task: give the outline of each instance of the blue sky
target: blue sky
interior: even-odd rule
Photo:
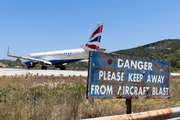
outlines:
[[[180,39],[180,7],[179,9],[180,1],[178,0],[108,0],[36,0],[0,0],[0,59],[15,59],[6,56],[8,45],[10,48],[10,53],[17,55],[25,55],[29,53],[52,51],[69,49],[80,48],[80,44],[85,45],[88,41],[98,22],[104,21],[104,24],[100,47],[108,50],[121,49],[126,49],[136,47],[161,40],[166,39]]]

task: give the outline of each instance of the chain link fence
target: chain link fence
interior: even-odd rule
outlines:
[[[115,115],[126,114],[126,106],[125,99],[86,99],[86,90],[69,90],[61,91],[46,91],[24,92],[13,92],[8,94],[0,93],[0,119],[4,120],[8,120],[12,119],[17,120],[68,120],[74,120],[86,118],[90,118],[106,116]],[[180,84],[174,84],[171,87],[171,99],[132,99],[132,110],[134,113],[147,111],[167,108],[180,106]]]

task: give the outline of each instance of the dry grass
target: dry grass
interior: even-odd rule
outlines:
[[[13,119],[17,120],[21,119],[25,119],[29,120],[33,119],[40,120],[73,120],[85,118],[100,117],[105,116],[125,114],[126,112],[126,108],[125,99],[95,99],[93,103],[91,99],[87,100],[86,97],[86,85],[87,77],[81,77],[74,76],[70,77],[63,77],[63,75],[58,77],[52,76],[31,76],[29,73],[25,76],[4,76],[0,77],[0,119],[6,120]],[[171,77],[171,99],[132,99],[132,110],[134,113],[158,109],[168,108],[173,107],[180,106],[180,77]]]
[[[86,85],[87,77],[77,76],[73,76],[63,77],[63,75],[57,76],[45,76],[41,75],[41,76],[36,75],[32,76],[31,74],[27,74],[24,76],[16,76],[18,75],[12,76],[4,76],[0,77],[0,89],[2,89],[6,86],[14,86],[22,88],[24,88],[24,90],[28,90],[33,87],[42,86],[42,87],[47,86],[51,88],[58,87],[56,86],[60,87],[65,84],[70,86],[71,87],[75,86],[78,83],[76,82]]]

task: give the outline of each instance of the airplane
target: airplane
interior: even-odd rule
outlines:
[[[65,50],[46,52],[36,53],[28,54],[24,56],[20,56],[9,54],[9,46],[8,49],[7,56],[12,57],[23,59],[22,62],[27,68],[28,69],[35,67],[36,63],[37,64],[41,65],[41,69],[43,70],[47,70],[47,66],[49,65],[53,65],[56,68],[58,68],[62,70],[66,70],[65,64],[66,65],[72,62],[82,61],[88,58],[89,56],[89,51],[97,51],[102,52],[106,50],[104,49],[99,49],[101,38],[102,31],[103,27],[103,22],[100,22],[96,27],[89,40],[87,44],[85,45],[79,45],[82,47],[79,49],[75,49]]]

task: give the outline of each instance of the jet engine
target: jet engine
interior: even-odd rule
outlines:
[[[26,63],[25,61],[25,65],[29,68],[27,69],[32,68],[38,63],[32,61],[28,61]]]

